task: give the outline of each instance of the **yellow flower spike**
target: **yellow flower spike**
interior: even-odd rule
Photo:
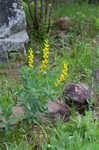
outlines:
[[[33,62],[34,54],[33,56],[33,51],[30,47],[29,51],[28,62],[28,66],[31,68],[33,68],[33,64],[34,60]]]
[[[40,67],[41,71],[39,72],[44,72],[44,69],[47,68],[48,60],[47,61],[49,52],[49,47],[48,40],[43,41],[45,42],[44,45],[43,51],[43,55],[42,66]]]
[[[59,78],[57,82],[57,83],[54,84],[57,86],[58,86],[58,84],[66,80],[65,76],[67,75],[68,69],[68,65],[64,63],[64,70],[63,68],[62,73]]]

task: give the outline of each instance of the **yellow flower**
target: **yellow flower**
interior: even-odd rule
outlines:
[[[44,69],[46,68],[46,64],[44,64],[39,68]]]
[[[33,62],[34,54],[33,56],[33,51],[30,47],[29,51],[28,62],[28,66],[32,68],[33,68],[33,64],[34,60]]]
[[[48,55],[46,53],[43,57],[44,59],[48,58]]]
[[[43,50],[44,52],[48,52],[49,48],[45,47]]]
[[[59,82],[61,82],[65,80],[64,75],[62,74],[59,79]]]
[[[62,71],[65,76],[67,75],[67,71],[65,70]]]
[[[46,59],[42,61],[44,65],[45,64],[48,64],[48,60]]]

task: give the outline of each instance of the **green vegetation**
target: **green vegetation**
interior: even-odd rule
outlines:
[[[80,116],[76,118],[74,117],[72,117],[70,122],[65,124],[61,122],[58,122],[55,129],[54,130],[50,129],[51,134],[50,137],[47,137],[50,139],[47,144],[47,142],[43,144],[43,148],[42,149],[46,150],[48,147],[51,150],[59,149],[60,150],[66,149],[71,150],[75,150],[79,149],[83,150],[87,149],[94,150],[98,150],[99,146],[99,133],[98,124],[99,122],[97,121],[93,123],[92,116],[91,112],[87,112],[85,117],[81,118]]]
[[[68,27],[64,30],[60,31],[60,29],[56,27],[54,23],[51,24],[50,31],[46,33],[46,26],[44,23],[40,24],[40,30],[34,30],[30,15],[26,3],[24,3],[28,25],[29,31],[30,41],[27,46],[27,55],[25,60],[22,65],[22,67],[15,70],[16,74],[20,72],[18,76],[10,72],[12,71],[10,66],[8,70],[9,73],[5,73],[6,68],[2,63],[0,66],[1,71],[0,74],[0,109],[3,113],[0,117],[4,117],[6,120],[5,125],[5,129],[0,128],[0,150],[79,150],[99,150],[99,118],[95,118],[94,113],[90,110],[86,112],[84,116],[76,115],[76,110],[72,109],[71,117],[69,122],[65,123],[61,120],[55,124],[44,122],[37,117],[37,112],[47,112],[47,105],[48,99],[57,100],[62,94],[63,89],[65,84],[72,82],[76,83],[81,82],[86,83],[89,87],[93,87],[92,78],[92,73],[94,69],[99,69],[99,45],[98,47],[99,39],[99,6],[94,4],[90,5],[86,3],[79,4],[74,2],[73,4],[67,3],[66,5],[60,4],[62,6],[53,9],[53,16],[51,21],[57,22],[59,19],[59,17],[70,17],[71,21]],[[12,127],[11,125],[9,124],[17,118],[10,118],[12,111],[12,107],[17,104],[19,104],[25,108],[26,112],[24,119]],[[64,68],[64,64],[68,64],[68,70],[63,73]],[[28,57],[30,48],[35,52]],[[45,39],[48,39],[48,43],[43,44]],[[0,119],[0,126],[4,124]],[[60,80],[58,85],[54,84]],[[35,58],[33,62],[31,58]],[[10,63],[9,59],[9,65],[13,65]],[[29,57],[30,61],[28,62]]]

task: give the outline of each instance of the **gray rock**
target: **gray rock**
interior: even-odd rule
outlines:
[[[61,119],[62,120],[65,122],[69,121],[70,117],[71,111],[68,105],[64,104],[60,104],[56,102],[54,102],[50,100],[48,102],[48,113],[43,113],[37,112],[37,114],[36,114],[38,118],[41,118],[42,120],[47,122],[48,120],[48,122],[51,121],[52,123],[56,123],[57,121]],[[21,120],[25,119],[26,115],[26,111],[25,108],[17,104],[16,106],[13,106],[11,110],[12,110],[12,111],[8,118],[5,118],[3,115],[3,113],[6,113],[1,111],[3,110],[0,110],[0,128],[5,128],[6,124],[6,121],[10,121],[10,126],[13,125],[14,125],[18,124]],[[13,119],[14,117],[14,121]],[[9,120],[6,120],[7,119]]]
[[[22,8],[22,7],[18,1],[19,0],[0,0],[0,58],[5,57],[6,57],[6,52],[16,50],[20,50],[24,49],[24,45],[28,40],[28,36],[26,30],[26,25],[25,14]]]
[[[67,16],[63,18],[59,18],[59,20],[58,21],[54,23],[54,26],[60,30],[68,30],[72,21],[71,22],[71,18],[70,18]]]
[[[5,57],[7,52],[13,51],[17,51],[18,49],[18,51],[24,49],[25,47],[24,48],[24,43],[27,41],[28,37],[28,36],[25,30],[24,30],[22,31],[21,31],[10,36],[6,38],[2,39],[0,39],[0,57]]]
[[[6,124],[7,121],[10,121],[10,126],[13,125],[15,125],[19,122],[24,119],[25,115],[25,109],[21,106],[17,104],[17,105],[12,107],[12,109],[11,116],[10,114],[8,118],[3,117],[4,114],[2,114],[6,112],[2,112],[0,109],[0,116],[1,114],[0,119],[1,125],[0,123],[0,128],[5,128]],[[7,111],[6,113],[8,113]],[[8,120],[6,120],[7,118]]]
[[[89,103],[91,98],[94,97],[95,99],[95,96],[93,90],[84,84],[80,83],[76,84],[77,83],[71,83],[67,85],[64,87],[63,96],[63,98],[66,104],[68,104],[71,108],[72,104],[74,106],[76,106],[77,110],[81,113],[83,113],[84,112],[87,107],[88,109],[88,105]]]
[[[69,106],[64,103],[60,104],[61,103],[54,102],[50,100],[48,102],[48,112],[46,113],[42,113],[38,112],[37,115],[37,116],[43,120],[44,121],[52,121],[50,122],[55,123],[59,120],[63,120],[65,122],[69,121],[70,117],[71,111],[69,107]]]

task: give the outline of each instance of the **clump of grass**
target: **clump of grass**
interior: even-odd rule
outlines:
[[[56,126],[54,126],[51,124],[47,125],[41,122],[40,121],[36,127],[31,125],[32,124],[25,124],[25,122],[19,126],[16,126],[16,130],[13,129],[11,133],[5,135],[3,132],[2,142],[2,146],[1,144],[0,147],[2,150],[4,150],[7,148],[12,150],[13,149],[17,150],[30,149],[28,150],[37,149],[44,150],[48,149],[52,150],[59,149],[77,150],[79,148],[82,150],[88,149],[93,150],[98,150],[99,146],[99,131],[98,127],[99,123],[99,120],[93,120],[92,112],[86,112],[85,116],[84,117],[78,116],[75,115],[76,112],[74,110],[72,113],[71,120],[67,123],[65,123],[61,121],[57,122]],[[13,145],[11,141],[15,141],[13,143]],[[27,127],[28,125],[28,129]]]
[[[99,135],[98,124],[99,123],[98,121],[94,121],[92,117],[92,113],[91,112],[87,112],[85,116],[81,118],[80,116],[76,117],[71,116],[71,120],[70,122],[65,124],[62,122],[61,121],[57,123],[56,128],[52,129],[50,129],[50,137],[48,134],[49,140],[49,141],[43,144],[42,147],[43,150],[49,149],[53,150],[58,149],[63,149],[74,150],[80,149],[82,150],[87,149],[94,150],[98,150],[99,146],[99,138],[98,133]]]

